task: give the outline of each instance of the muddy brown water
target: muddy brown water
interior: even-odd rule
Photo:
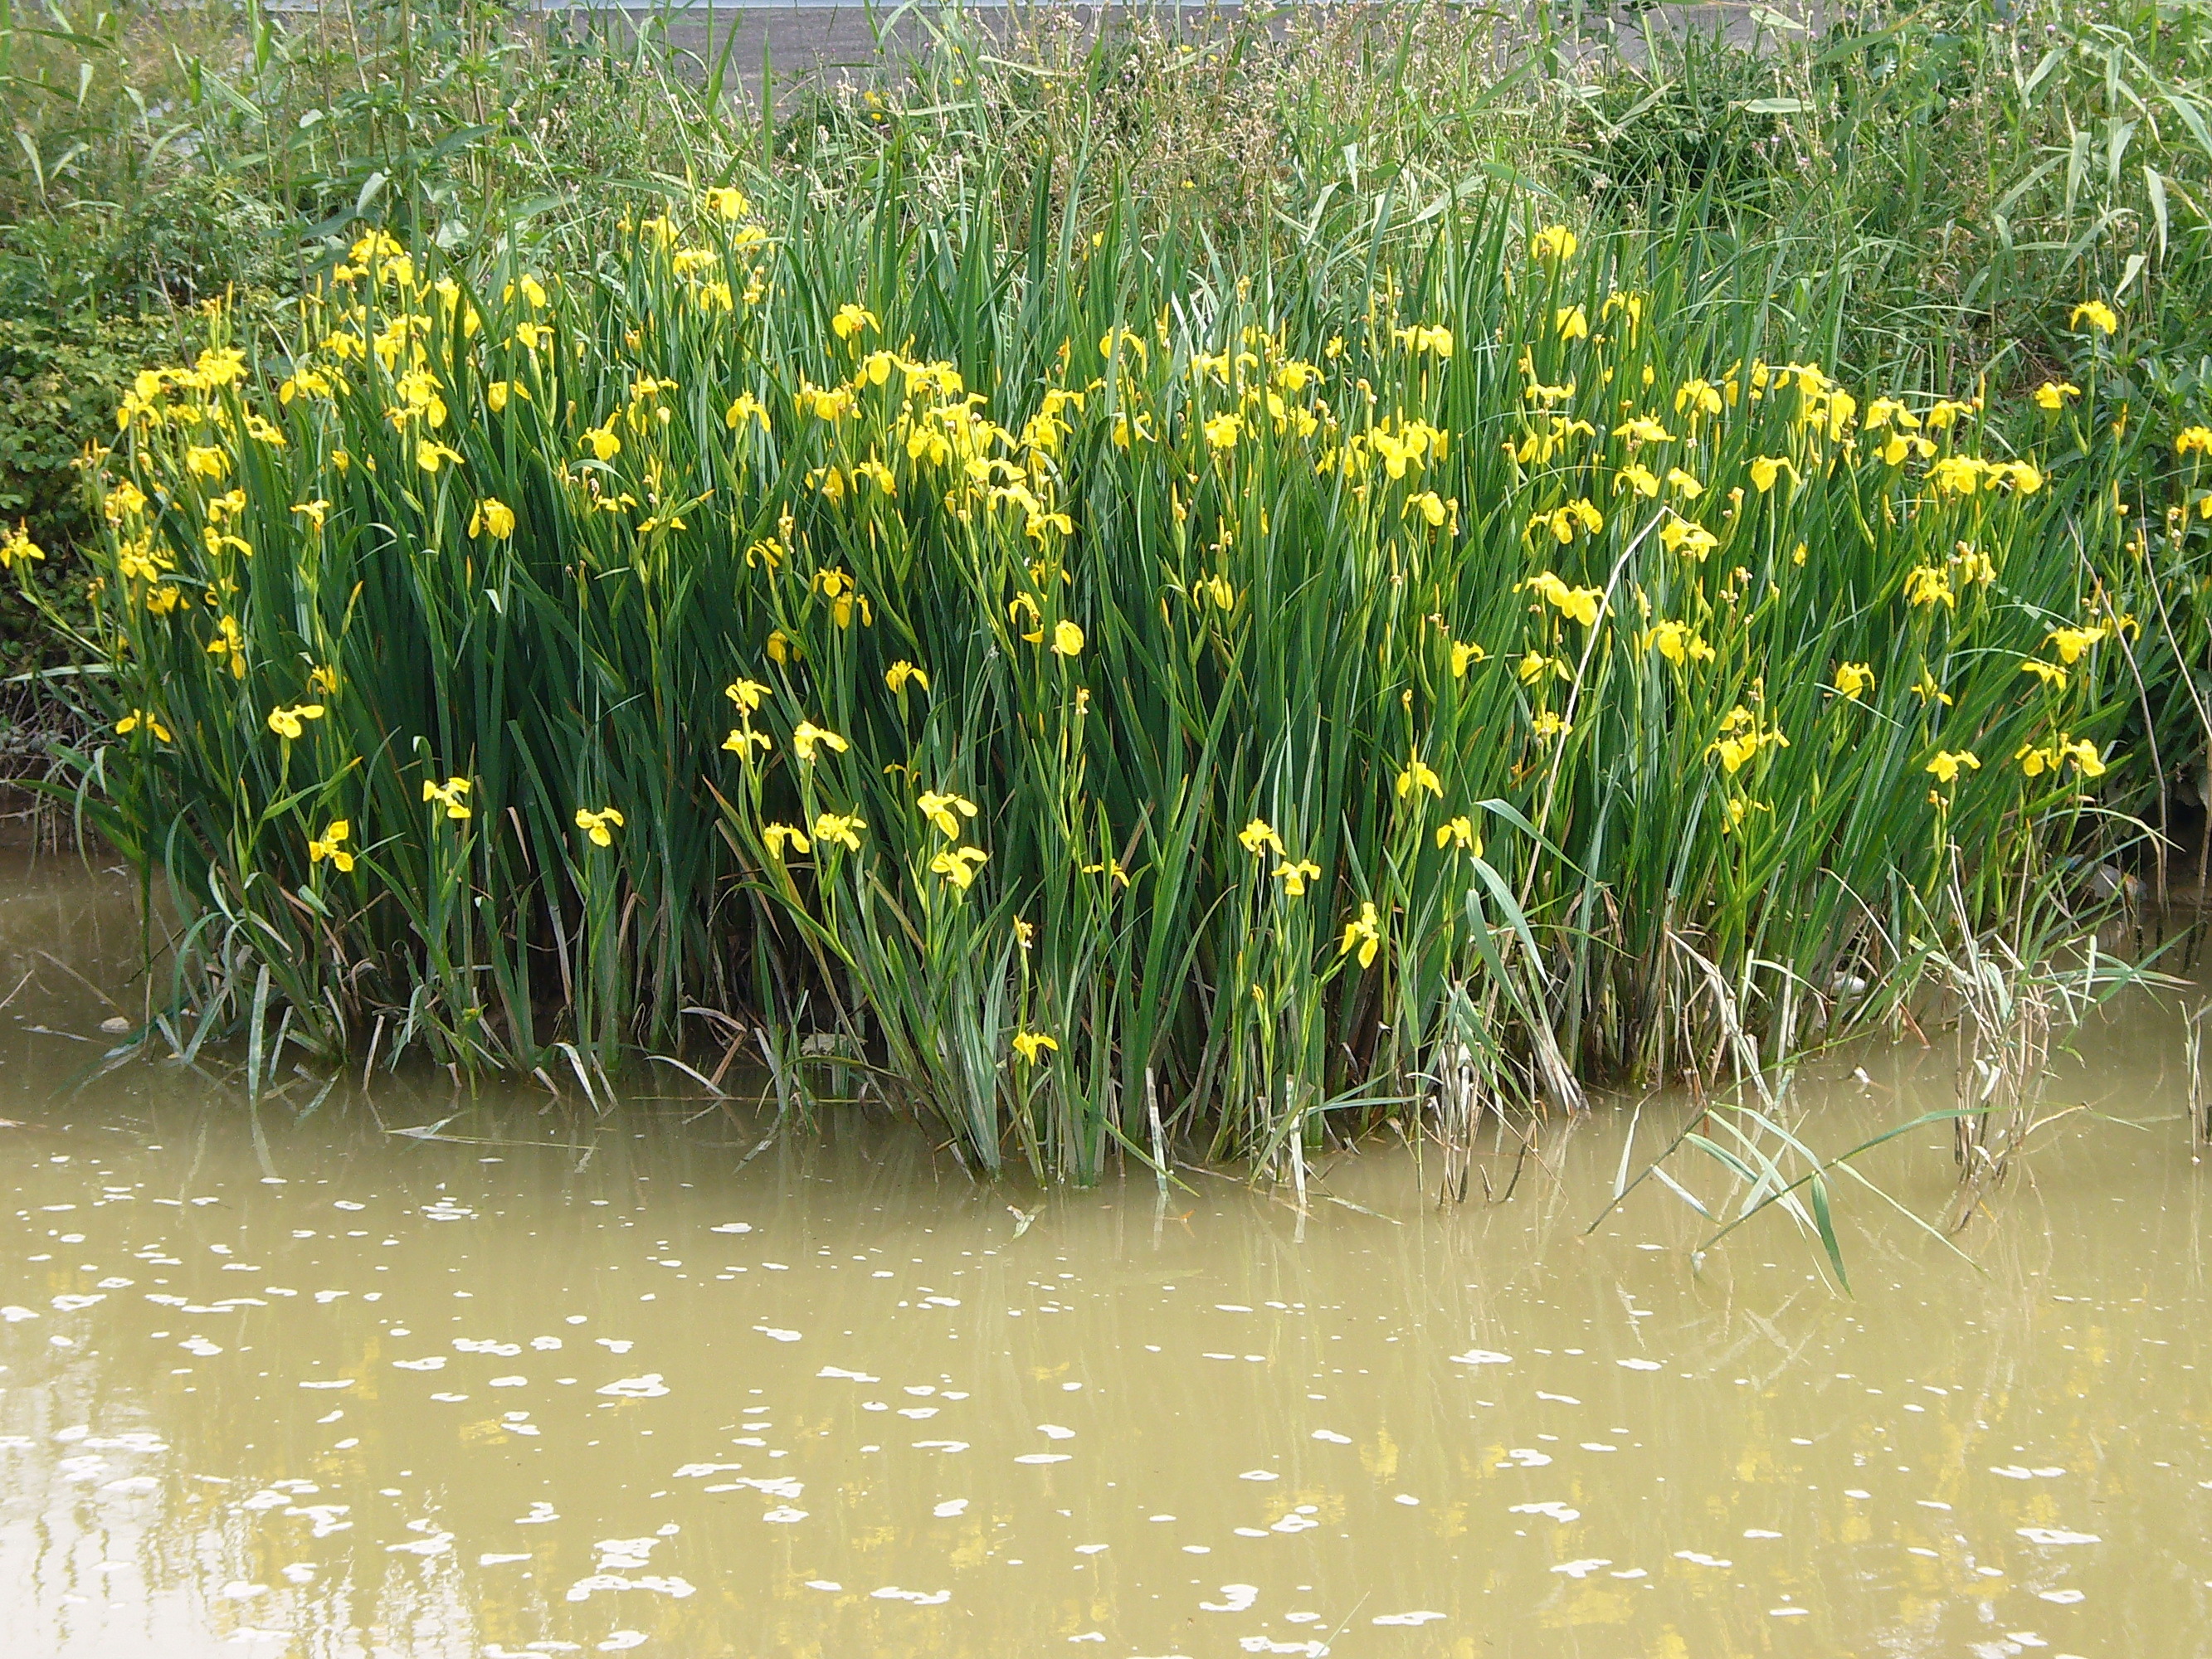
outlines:
[[[1587,1236],[1620,1166],[1626,1112],[1549,1132],[1510,1202],[1437,1206],[1436,1161],[1381,1146],[1329,1164],[1308,1212],[1231,1179],[1195,1173],[1162,1205],[1148,1176],[1083,1194],[973,1185],[915,1132],[854,1121],[752,1152],[763,1125],[678,1099],[634,1101],[605,1119],[496,1089],[470,1101],[419,1080],[337,1092],[302,1121],[307,1088],[252,1115],[224,1076],[144,1063],[88,1079],[138,947],[125,884],[65,860],[0,862],[0,1152],[7,1175],[0,1339],[0,1653],[30,1656],[990,1655],[1235,1656],[2198,1655],[2212,1652],[2212,1340],[2206,1316],[2206,1171],[2187,1144],[2179,1022],[2140,1005],[2088,1034],[2051,1097],[2097,1106],[2052,1128],[1954,1256],[1871,1197],[1840,1196],[1851,1295],[1824,1279],[1816,1252],[1771,1214],[1698,1261],[1703,1223],[1653,1182]],[[1950,1098],[1941,1057],[1901,1048],[1830,1066],[1801,1087],[1808,1133],[1832,1147]],[[1868,1165],[1901,1203],[1940,1216],[1953,1174],[1942,1135],[1920,1132]],[[1682,1168],[1709,1201],[1724,1195],[1711,1169]]]

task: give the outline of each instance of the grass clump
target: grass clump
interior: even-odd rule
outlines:
[[[1183,234],[1139,238],[1135,203],[1040,216],[1027,250],[1009,252],[984,202],[919,226],[890,174],[869,200],[756,213],[732,185],[666,203],[584,270],[445,267],[372,234],[308,301],[281,363],[224,345],[140,380],[105,465],[93,692],[112,739],[76,755],[82,809],[143,867],[165,872],[191,921],[173,1018],[238,1020],[249,997],[289,1008],[289,1039],[334,1052],[381,1020],[381,1042],[465,1066],[608,1066],[633,1044],[679,1050],[692,1027],[768,1032],[941,1121],[965,1158],[1085,1180],[1158,1109],[1228,1150],[1267,1156],[1338,1112],[1388,1109],[1447,1066],[1474,1066],[1494,1100],[1573,1099],[1579,1078],[1676,1071],[1711,1047],[1709,975],[1782,1036],[1881,1014],[1911,995],[1956,928],[2038,922],[2082,884],[2067,872],[2122,838],[2085,791],[2144,777],[2111,746],[2135,699],[2146,553],[2111,488],[2124,448],[2096,410],[2111,318],[2084,311],[2078,370],[2008,451],[1979,403],[1847,390],[1695,235],[1584,244],[1508,202],[1226,278]]]

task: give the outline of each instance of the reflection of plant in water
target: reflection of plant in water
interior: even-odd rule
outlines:
[[[1677,945],[1701,972],[1727,1038],[1735,1098],[1713,1098],[1632,1179],[1629,1175],[1637,1124],[1632,1120],[1612,1200],[1585,1231],[1591,1231],[1645,1179],[1655,1179],[1717,1228],[1694,1253],[1695,1261],[1769,1206],[1779,1206],[1819,1248],[1846,1289],[1849,1278],[1832,1216],[1832,1181],[1844,1176],[1940,1241],[1946,1236],[1869,1178],[1855,1164],[1862,1156],[1914,1130],[1946,1121],[1952,1126],[1961,1180],[1947,1231],[1961,1231],[2039,1129],[2085,1108],[2072,1105],[2038,1116],[2054,1025],[2076,1024],[2123,987],[2163,981],[2163,977],[2099,952],[2093,934],[2069,941],[2064,908],[2047,892],[2022,912],[2014,935],[1961,928],[1955,956],[1922,947],[1927,983],[1954,1000],[1958,1105],[1918,1114],[1837,1154],[1825,1155],[1807,1143],[1789,1103],[1798,1062],[1785,1042],[1762,1045],[1745,1024],[1739,998],[1709,962],[1680,940]],[[1718,1200],[1703,1199],[1667,1167],[1685,1147],[1700,1152],[1728,1173],[1731,1189]],[[2192,1121],[2197,1114],[2196,1025],[2191,1021]],[[1954,884],[1952,902],[1960,917],[1962,899]]]

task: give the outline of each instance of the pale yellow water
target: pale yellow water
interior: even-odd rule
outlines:
[[[763,1127],[679,1101],[635,1101],[604,1121],[516,1091],[467,1100],[419,1081],[264,1105],[258,1139],[237,1089],[176,1065],[136,1065],[87,1082],[106,1006],[40,949],[122,997],[137,945],[126,897],[64,863],[0,866],[0,995],[28,975],[0,1020],[1,1149],[9,1178],[0,1284],[0,1653],[30,1656],[662,1654],[1234,1656],[2197,1655],[2212,1652],[2212,1363],[2204,1254],[2207,1181],[2182,1125],[2179,1026],[2142,1008],[2085,1038],[2093,1061],[2054,1088],[2148,1127],[2071,1120],[2052,1133],[1964,1240],[1969,1267],[1866,1196],[1840,1200],[1855,1297],[1822,1280],[1814,1251],[1771,1213],[1693,1267],[1698,1218],[1652,1182],[1587,1239],[1620,1166],[1626,1113],[1550,1132],[1510,1203],[1436,1206],[1437,1169],[1380,1145],[1326,1168],[1326,1189],[1377,1215],[1198,1174],[1161,1207],[1148,1176],[1080,1194],[974,1186],[921,1134],[858,1121],[743,1159]],[[1808,1133],[1832,1147],[1951,1097],[1946,1067],[1916,1050],[1802,1091]],[[1905,1203],[1940,1216],[1953,1180],[1943,1134],[1918,1132],[1868,1166]],[[387,1133],[449,1118],[442,1141]]]

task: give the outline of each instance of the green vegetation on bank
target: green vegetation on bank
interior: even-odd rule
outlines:
[[[947,18],[897,78],[763,110],[736,95],[729,64],[530,36],[495,9],[332,12],[298,33],[198,13],[13,27],[1,72],[69,110],[25,132],[0,277],[24,335],[112,357],[118,403],[81,496],[18,442],[25,597],[77,661],[88,737],[66,754],[87,817],[173,890],[188,928],[173,981],[149,1006],[179,1048],[224,1034],[599,1079],[626,1052],[762,1055],[794,1098],[864,1091],[937,1116],[965,1158],[1084,1179],[1164,1128],[1268,1157],[1362,1114],[1572,1099],[1581,1081],[1726,1069],[1747,1024],[1775,1049],[1904,1010],[1989,939],[2042,962],[2106,914],[2116,870],[2203,755],[2206,137],[2199,10],[1918,9],[1737,48],[1654,38],[1635,58],[1433,6],[1086,36],[1048,24],[1012,43]],[[189,254],[145,233],[176,191],[228,204]],[[157,101],[123,72],[187,27],[204,31]]]

